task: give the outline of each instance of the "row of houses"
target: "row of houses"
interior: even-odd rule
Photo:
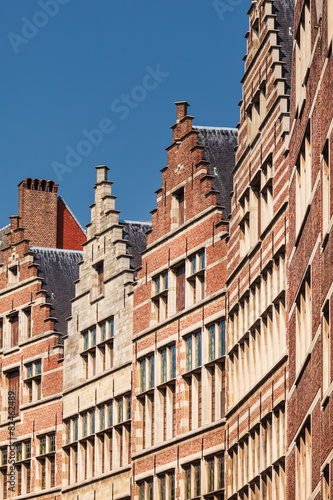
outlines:
[[[176,102],[177,113],[160,188],[156,192],[156,207],[152,212],[152,221],[121,221],[105,165],[96,167],[95,201],[91,207],[91,220],[84,231],[53,183],[29,178],[19,184],[19,215],[10,218],[10,225],[1,230],[0,303],[1,412],[0,417],[0,482],[2,498],[65,500],[186,500],[191,499],[274,500],[331,499],[333,445],[332,432],[332,299],[333,282],[331,142],[333,119],[333,4],[332,0],[259,0],[251,2],[239,122],[236,128],[195,126],[186,101]]]

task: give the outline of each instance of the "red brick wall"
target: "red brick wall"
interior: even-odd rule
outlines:
[[[82,250],[82,244],[86,241],[86,237],[84,233],[79,225],[62,200],[63,199],[58,199],[57,212],[57,248],[75,250]]]

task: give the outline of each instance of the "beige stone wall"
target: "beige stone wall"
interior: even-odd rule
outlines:
[[[119,224],[118,217],[119,212],[115,210],[115,198],[111,194],[111,183],[107,179],[107,167],[97,167],[97,182],[95,186],[95,202],[91,208],[91,222],[88,226],[88,236],[80,269],[80,277],[76,285],[76,293],[72,306],[72,315],[69,321],[68,336],[65,342],[63,415],[64,425],[63,447],[64,453],[63,480],[63,498],[68,499],[91,499],[95,491],[98,498],[125,498],[130,495],[130,438],[131,346],[133,302],[132,297],[133,272],[130,268],[130,259],[126,252],[126,243],[122,238],[122,228]],[[112,422],[110,415],[112,407]]]

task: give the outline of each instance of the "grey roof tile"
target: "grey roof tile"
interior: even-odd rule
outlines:
[[[233,188],[233,170],[235,166],[235,153],[234,149],[237,144],[238,137],[238,133],[237,129],[220,127],[205,127],[193,126],[193,130],[198,130],[198,144],[204,146],[203,155],[203,159],[209,161],[208,170],[208,174],[213,175],[212,187],[219,192],[218,199],[218,203],[225,209],[223,214],[225,219],[229,216],[231,209],[231,201],[230,194]]]
[[[47,290],[48,296],[47,301],[52,304],[51,316],[57,319],[55,327],[56,331],[62,334],[67,334],[67,325],[66,318],[70,316],[71,312],[71,307],[70,300],[75,296],[75,288],[74,283],[79,277],[79,269],[78,262],[82,261],[83,252],[75,251],[31,247],[34,254],[34,260],[39,266],[38,271],[39,275],[43,280],[42,288]]]

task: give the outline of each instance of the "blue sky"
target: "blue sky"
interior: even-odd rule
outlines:
[[[17,184],[26,177],[52,179],[59,183],[59,191],[84,226],[90,220],[89,206],[93,201],[93,185],[95,181],[95,165],[106,164],[110,169],[110,180],[114,181],[113,192],[117,197],[116,207],[124,219],[147,219],[156,203],[155,190],[161,186],[160,169],[166,165],[166,148],[171,142],[171,126],[176,120],[175,100],[187,100],[191,105],[189,112],[196,117],[195,124],[234,127],[239,120],[240,81],[244,65],[242,58],[246,49],[244,36],[248,25],[246,13],[250,4],[248,0],[178,0],[158,1],[154,0],[45,0],[22,2],[3,0],[0,22],[0,54],[2,65],[0,120],[2,132],[0,142],[3,181],[0,188],[0,228],[9,223],[8,216],[17,213]]]

